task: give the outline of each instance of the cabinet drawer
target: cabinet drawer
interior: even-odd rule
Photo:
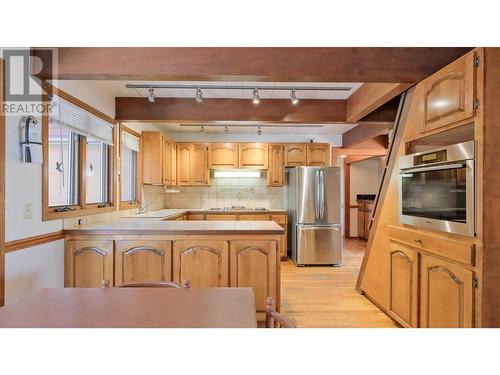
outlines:
[[[236,221],[237,219],[237,215],[235,214],[207,214],[205,220],[212,221]]]
[[[239,220],[242,221],[266,221],[270,220],[270,215],[268,214],[240,214],[239,216]]]
[[[460,262],[469,265],[475,265],[475,245],[470,243],[462,242],[456,240],[444,238],[400,227],[393,226],[389,226],[389,236],[392,240],[400,242],[416,248]]]
[[[204,220],[204,215],[202,214],[189,214],[188,216],[188,220],[191,220],[200,221]]]
[[[282,224],[286,224],[287,222],[287,216],[285,215],[271,215],[271,220],[281,225]]]

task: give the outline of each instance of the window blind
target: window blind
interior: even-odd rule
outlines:
[[[113,125],[99,117],[72,103],[56,95],[54,95],[51,101],[52,107],[52,111],[50,115],[50,121],[52,122],[68,128],[77,133],[84,136],[93,138],[109,145],[113,145]]]
[[[125,131],[122,131],[122,146],[137,152],[139,152],[140,139],[137,137]]]

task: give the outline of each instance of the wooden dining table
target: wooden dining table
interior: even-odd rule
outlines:
[[[9,328],[253,328],[257,327],[255,299],[252,288],[82,288],[48,288],[39,290],[19,301],[0,308],[0,327]]]

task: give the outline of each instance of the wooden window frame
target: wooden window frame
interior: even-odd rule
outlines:
[[[43,153],[42,176],[42,219],[43,221],[89,215],[115,211],[117,207],[116,193],[117,181],[116,175],[117,155],[116,149],[117,145],[117,122],[112,118],[62,90],[55,87],[45,81],[43,82],[44,91],[41,98],[45,109],[42,115],[42,141]],[[79,146],[79,197],[79,204],[67,206],[75,210],[71,211],[57,212],[55,207],[49,207],[49,188],[48,183],[49,176],[48,155],[49,147],[48,143],[49,115],[47,108],[50,94],[56,95],[81,108],[97,116],[113,125],[113,146],[109,146],[109,153],[108,158],[109,162],[108,175],[109,180],[108,191],[108,202],[104,203],[88,204],[86,202],[86,137],[82,136]]]
[[[120,172],[119,179],[119,190],[118,194],[119,198],[119,210],[122,210],[138,208],[142,205],[142,196],[141,192],[142,184],[142,139],[141,134],[127,127],[122,124],[119,124],[119,149],[119,168]],[[136,201],[123,201],[122,198],[122,133],[126,132],[138,138],[139,138],[139,150],[136,161],[137,162],[136,171]]]

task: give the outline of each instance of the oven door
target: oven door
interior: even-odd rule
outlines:
[[[400,179],[399,190],[399,214],[401,223],[429,229],[471,236],[475,236],[475,218],[474,159],[441,165],[416,167],[400,170],[399,175]]]

